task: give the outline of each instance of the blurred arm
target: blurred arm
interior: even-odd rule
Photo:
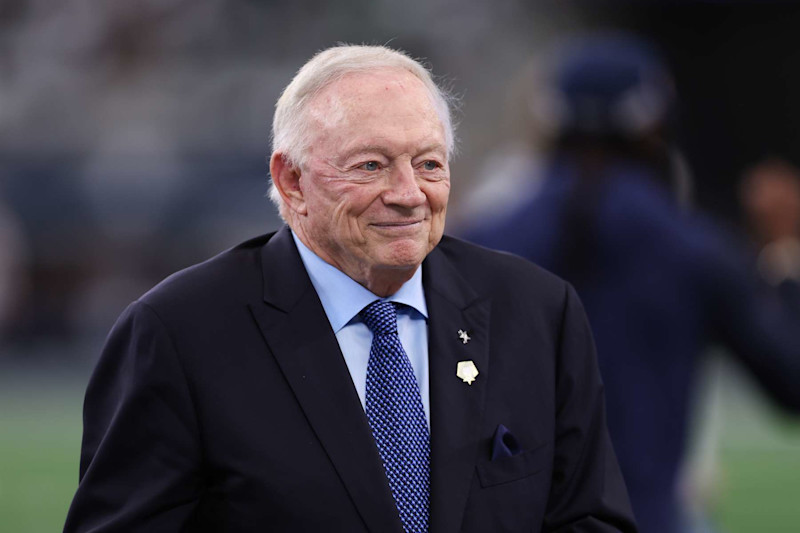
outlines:
[[[761,286],[746,269],[727,257],[714,263],[715,269],[707,274],[707,282],[710,288],[710,314],[715,334],[724,345],[737,355],[770,396],[788,410],[800,413],[800,311],[800,292],[794,281],[786,280],[774,289]]]

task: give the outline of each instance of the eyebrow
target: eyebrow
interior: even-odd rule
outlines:
[[[348,151],[342,155],[342,159],[347,159],[361,153],[375,152],[383,154],[387,151],[385,146],[377,144],[371,145],[358,147]]]
[[[447,150],[445,146],[439,143],[433,143],[423,147],[418,153],[434,152],[438,152],[447,155]]]
[[[358,154],[371,152],[376,153],[385,154],[389,151],[385,145],[376,144],[355,148],[342,155],[342,160],[348,159]],[[437,152],[441,154],[446,154],[447,152],[446,148],[440,143],[435,142],[424,146],[417,153]]]

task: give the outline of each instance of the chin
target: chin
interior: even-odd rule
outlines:
[[[413,243],[405,242],[392,244],[380,252],[378,262],[387,268],[406,269],[415,268],[421,264],[429,251],[427,244],[414,241]]]

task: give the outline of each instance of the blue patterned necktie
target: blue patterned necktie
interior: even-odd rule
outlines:
[[[385,300],[376,300],[362,310],[359,314],[373,334],[366,379],[366,413],[405,532],[410,533],[428,532],[429,502],[429,433],[418,384],[412,367],[398,336],[395,304]]]

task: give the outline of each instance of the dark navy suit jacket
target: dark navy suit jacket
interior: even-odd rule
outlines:
[[[68,516],[65,531],[367,532],[382,533],[403,531],[367,421],[335,337],[287,229],[257,238],[167,279],[125,310],[112,331],[86,395],[80,484]],[[603,395],[591,335],[578,299],[565,282],[516,257],[490,251],[446,237],[424,262],[423,281],[429,312],[431,431],[431,532],[568,531],[635,531],[628,500],[605,426]],[[521,453],[493,460],[493,438],[502,424],[513,435]],[[480,373],[471,386],[456,377],[457,362],[471,359]],[[457,331],[466,330],[472,340],[464,344]]]

